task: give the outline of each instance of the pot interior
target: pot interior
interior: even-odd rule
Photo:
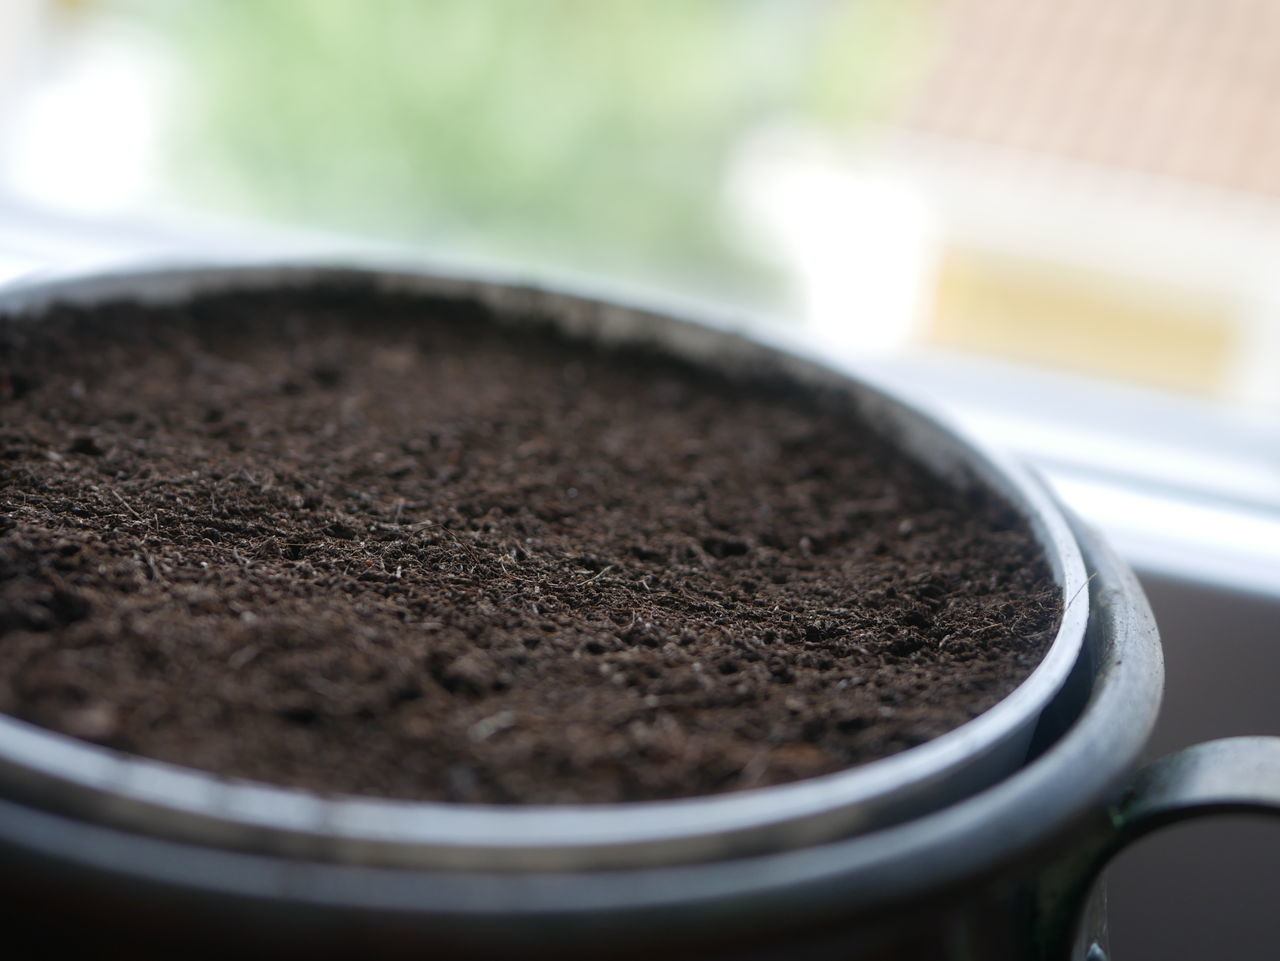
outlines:
[[[122,754],[0,716],[0,778],[9,792],[47,807],[146,833],[254,851],[367,864],[504,871],[596,869],[710,860],[799,847],[878,829],[947,806],[1015,772],[1024,761],[1037,722],[1076,662],[1089,612],[1083,561],[1067,523],[1042,488],[1018,468],[963,438],[958,432],[864,380],[851,378],[804,357],[800,348],[736,334],[714,318],[684,316],[565,292],[533,289],[495,280],[393,270],[254,265],[234,268],[174,269],[65,280],[12,289],[0,297],[0,314],[32,314],[56,302],[91,306],[125,298],[150,303],[174,303],[203,292],[357,281],[391,292],[478,302],[513,325],[530,316],[549,320],[576,337],[652,349],[725,369],[778,376],[842,395],[866,422],[933,473],[960,488],[984,487],[1010,503],[1028,522],[1061,592],[1063,620],[1049,653],[1025,681],[994,707],[949,733],[885,759],[808,780],[714,796],[623,804],[506,807],[322,795],[213,776],[175,765]]]

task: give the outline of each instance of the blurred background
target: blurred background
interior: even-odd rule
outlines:
[[[45,271],[150,259],[348,252],[499,265],[539,278],[572,274],[619,288],[718,303],[764,324],[790,324],[840,361],[872,370],[1032,463],[1139,568],[1162,625],[1169,664],[1168,703],[1153,753],[1227,733],[1280,733],[1280,188],[1280,1],[1258,0],[547,0],[537,4],[486,0],[184,0],[0,0],[0,281]],[[1112,877],[1113,946],[1119,959],[1274,958],[1280,950],[1280,829],[1227,821],[1157,837],[1119,863]]]

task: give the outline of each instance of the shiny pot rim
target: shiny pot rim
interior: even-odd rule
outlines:
[[[1088,580],[1075,538],[1054,500],[1025,470],[860,374],[839,373],[802,344],[756,330],[744,337],[720,316],[654,309],[573,293],[565,284],[546,290],[497,277],[391,266],[297,262],[155,267],[17,283],[0,290],[0,315],[26,315],[58,302],[86,305],[123,298],[167,304],[197,292],[330,282],[370,282],[380,289],[454,298],[476,298],[502,316],[547,316],[571,333],[611,341],[656,343],[678,355],[721,364],[764,366],[808,383],[845,389],[861,415],[935,473],[997,489],[1028,519],[1059,584],[1065,613],[1057,636],[1047,655],[1023,683],[989,710],[951,732],[894,756],[822,777],[708,797],[623,804],[507,807],[333,797],[209,775],[167,763],[128,756],[0,715],[0,787],[43,806],[146,833],[252,851],[364,864],[464,870],[527,871],[619,868],[696,861],[802,847],[872,830],[946,806],[1009,775],[1020,765],[1037,719],[1062,687],[1077,660],[1089,615]]]

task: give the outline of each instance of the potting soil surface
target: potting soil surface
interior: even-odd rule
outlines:
[[[336,793],[487,803],[612,802],[712,794],[826,774],[916,746],[973,718],[1011,691],[1043,657],[1060,621],[1060,595],[1024,522],[1004,503],[937,482],[834,400],[778,379],[725,375],[639,349],[617,351],[568,340],[535,322],[504,327],[473,303],[374,293],[355,284],[291,291],[204,295],[181,307],[62,307],[0,327],[0,711],[111,748],[234,776]]]

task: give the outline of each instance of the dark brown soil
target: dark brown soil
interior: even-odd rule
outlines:
[[[726,377],[635,350],[623,354],[565,341],[537,324],[503,330],[477,306],[338,288],[204,297],[184,308],[57,308],[41,319],[0,325],[0,710],[103,745],[225,774],[333,792],[474,802],[607,802],[695,795],[766,785],[835,771],[915,746],[972,718],[1009,692],[1039,661],[1059,623],[1059,599],[1033,541],[1012,509],[936,483],[832,402],[784,384]]]

